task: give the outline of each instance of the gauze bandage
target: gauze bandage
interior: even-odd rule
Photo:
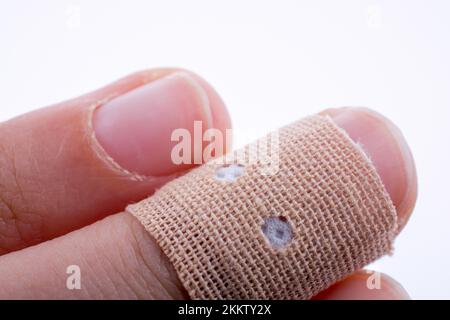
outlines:
[[[265,170],[269,162],[251,156],[253,151],[261,149],[261,143],[256,142],[245,148],[234,164],[222,165],[225,158],[208,163],[165,185],[150,198],[129,207],[128,211],[135,215],[156,240],[173,265],[189,295],[194,299],[307,299],[388,252],[396,232],[396,211],[373,165],[361,149],[328,117],[313,116],[283,128],[274,135],[276,143],[270,143],[271,170]]]

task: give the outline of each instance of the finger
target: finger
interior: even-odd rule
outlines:
[[[385,274],[369,271],[361,270],[341,281],[337,283],[313,298],[315,300],[409,300],[410,297],[402,285],[392,278]]]
[[[113,215],[91,225],[58,238],[18,251],[0,257],[0,299],[68,299],[72,298],[83,299],[182,299],[187,298],[174,270],[148,232],[144,230],[139,222],[127,212]],[[71,286],[67,286],[69,276],[67,272],[72,270],[71,265],[80,271],[80,290],[70,290]]]
[[[401,132],[395,124],[387,118],[380,114],[372,110],[365,108],[340,108],[326,110],[321,113],[330,115],[337,124],[346,131],[353,140],[360,145],[369,157],[375,166],[393,202],[397,212],[398,218],[399,229],[402,229],[406,224],[413,210],[417,196],[417,178],[414,160],[411,151],[406,142]]]
[[[184,298],[186,295],[173,269],[154,241],[128,213],[122,213],[107,218],[83,229],[41,245],[4,256],[0,261],[0,281],[3,287],[3,298],[65,298],[69,297],[94,298]],[[411,157],[405,156],[409,153],[401,148],[408,148],[401,135],[394,134],[383,118],[367,110],[356,109],[335,111],[332,117],[346,130],[354,129],[351,137],[357,137],[369,155],[374,158],[377,151],[379,158],[389,159],[396,170],[384,170],[380,172],[382,180],[393,183],[388,192],[395,190],[400,194],[392,198],[398,209],[398,215],[405,217],[409,215],[413,204],[399,206],[406,198],[415,200],[409,193],[414,191],[414,186],[410,186],[415,180],[410,174],[415,175],[415,171],[407,172],[408,168],[414,168]],[[67,266],[72,264],[79,265],[82,271],[83,283],[81,290],[67,290],[65,283]],[[386,142],[373,151],[374,144],[369,141],[382,140]],[[373,159],[378,167],[380,162]],[[397,180],[400,186],[393,185]],[[347,112],[345,117],[337,118]],[[386,174],[395,175],[387,178]],[[44,292],[41,288],[48,288]],[[403,179],[407,179],[406,185]],[[366,124],[361,126],[361,122]]]
[[[171,159],[171,150],[176,141],[171,141],[171,132],[176,129],[187,129],[192,135],[195,121],[201,121],[203,131],[212,127],[223,131],[230,126],[230,120],[224,104],[212,87],[199,77],[190,72],[166,69],[157,69],[134,74],[95,92],[79,98],[27,114],[0,124],[0,254],[15,250],[53,238],[91,223],[109,214],[120,211],[129,203],[139,200],[152,193],[154,189],[181,172],[191,167],[193,162],[177,166]]]

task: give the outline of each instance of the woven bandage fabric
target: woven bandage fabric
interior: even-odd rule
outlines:
[[[355,144],[329,117],[316,115],[300,120],[277,131],[277,145],[270,150],[277,155],[277,171],[269,174],[261,170],[265,162],[236,160],[244,172],[235,179],[221,179],[226,156],[208,163],[165,185],[149,198],[126,209],[137,217],[154,238],[173,265],[181,282],[192,299],[308,299],[381,256],[391,252],[391,245],[397,231],[397,224],[395,208],[374,167],[359,145]],[[260,145],[256,141],[240,153],[248,156]]]

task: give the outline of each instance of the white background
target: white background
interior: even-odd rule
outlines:
[[[450,83],[450,1],[377,1],[373,0],[337,1],[230,1],[182,1],[42,1],[0,1],[0,121],[13,116],[87,92],[136,70],[160,66],[178,66],[194,70],[212,83],[227,103],[233,119],[237,145],[241,145],[266,132],[306,115],[328,107],[345,106],[369,106],[385,114],[397,123],[404,133],[415,155],[419,177],[419,197],[414,215],[396,242],[396,255],[378,261],[373,267],[391,275],[401,282],[413,298],[450,298],[450,197],[449,193]]]

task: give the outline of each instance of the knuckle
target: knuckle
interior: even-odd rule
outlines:
[[[22,182],[18,175],[16,163],[15,150],[8,150],[0,141],[0,254],[16,250],[23,248],[26,244],[35,243],[40,241],[40,231],[42,226],[40,216],[29,209],[25,195],[25,189],[23,189]]]

